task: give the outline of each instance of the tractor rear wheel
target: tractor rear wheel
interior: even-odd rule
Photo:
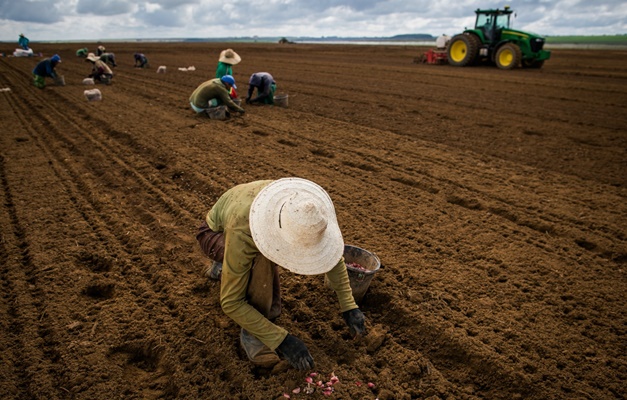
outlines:
[[[476,60],[478,53],[480,41],[475,35],[464,34],[460,34],[455,36],[450,40],[447,51],[448,60],[450,65],[457,66],[465,66],[472,65]]]
[[[497,66],[501,69],[510,70],[519,66],[521,62],[522,57],[522,53],[519,46],[513,43],[507,43],[498,48],[496,53],[495,60]]]

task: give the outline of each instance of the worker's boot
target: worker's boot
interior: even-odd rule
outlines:
[[[201,275],[211,279],[219,281],[221,277],[222,267],[222,263],[217,262],[213,260],[211,265],[204,268]]]
[[[242,347],[250,361],[255,365],[265,368],[271,368],[278,363],[280,359],[276,352],[272,351],[257,338],[242,328],[240,336],[240,342]]]

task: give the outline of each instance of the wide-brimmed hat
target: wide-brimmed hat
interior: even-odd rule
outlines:
[[[222,51],[219,58],[219,62],[222,62],[228,64],[234,65],[238,64],[241,60],[241,57],[235,52],[231,49],[227,49]]]
[[[254,199],[250,209],[249,220],[252,237],[259,251],[269,260],[294,273],[306,275],[314,275],[328,272],[338,263],[343,254],[344,244],[341,232],[338,225],[334,207],[331,198],[325,190],[314,182],[305,179],[291,177],[274,181],[260,191]]]
[[[86,58],[86,60],[94,62],[98,60],[99,58],[93,53],[89,53]]]

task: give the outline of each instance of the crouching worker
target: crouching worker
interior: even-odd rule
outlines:
[[[135,53],[134,56],[135,65],[133,66],[136,68],[148,68],[148,60],[146,56],[142,53]]]
[[[194,90],[189,99],[191,107],[196,113],[201,113],[206,112],[209,108],[223,105],[227,106],[229,110],[236,111],[243,114],[245,110],[236,104],[231,98],[229,94],[231,88],[237,89],[234,78],[230,75],[226,75],[221,78],[214,78],[203,83]]]
[[[90,52],[85,61],[88,61],[92,63],[92,71],[88,76],[96,81],[107,84],[110,84],[113,76],[113,73],[109,66],[97,56]]]
[[[115,54],[113,53],[109,53],[105,52],[99,56],[99,59],[107,64],[111,65],[111,67],[117,67],[117,65],[115,59]]]
[[[249,85],[248,94],[246,100],[246,104],[274,104],[274,96],[277,86],[272,75],[266,72],[258,72],[252,74],[249,80]],[[252,96],[256,88],[257,90],[257,96],[253,98]]]
[[[214,261],[203,272],[208,278],[220,280],[220,303],[223,311],[241,327],[240,342],[252,364],[269,368],[285,358],[296,370],[314,369],[314,360],[304,342],[273,322],[281,314],[279,267],[297,274],[308,275],[325,274],[338,299],[341,313],[352,335],[365,334],[365,318],[354,300],[343,255],[344,245],[332,202],[326,191],[315,183],[301,178],[284,178],[277,180],[255,181],[233,187],[222,195],[208,213],[196,236],[203,253]]]
[[[76,51],[76,56],[82,58],[86,58],[89,52],[88,53],[88,48],[84,47],[85,48],[81,48]]]
[[[55,54],[51,58],[47,58],[39,62],[32,71],[34,79],[34,85],[42,90],[45,86],[45,78],[49,77],[56,80],[58,76],[55,69],[57,64],[61,62],[61,59],[59,55]]]

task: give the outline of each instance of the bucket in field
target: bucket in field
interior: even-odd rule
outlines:
[[[111,83],[111,77],[107,75],[102,75],[100,79],[101,82],[106,85],[110,85]]]
[[[166,68],[167,70],[166,66],[159,66],[157,70],[157,73],[166,73]]]
[[[218,106],[216,107],[210,107],[206,112],[210,119],[221,120],[225,120],[227,117],[227,107],[225,106]]]
[[[241,99],[239,98],[235,98],[233,99],[232,99],[234,103],[238,106],[241,106]]]
[[[350,284],[355,302],[360,303],[366,293],[373,278],[380,268],[381,264],[379,258],[374,254],[368,251],[358,247],[349,245],[345,245],[343,254],[347,268]],[[328,287],[330,285],[325,276],[325,281]]]
[[[85,78],[82,83],[85,85],[94,85],[94,79],[92,78]]]
[[[276,106],[283,107],[288,107],[288,96],[289,95],[285,94],[274,95],[274,103]]]
[[[102,99],[102,95],[99,89],[92,89],[90,90],[85,90],[84,93],[85,96],[88,101],[99,101]]]
[[[60,86],[65,86],[65,80],[63,75],[59,75],[54,79],[55,85]]]

